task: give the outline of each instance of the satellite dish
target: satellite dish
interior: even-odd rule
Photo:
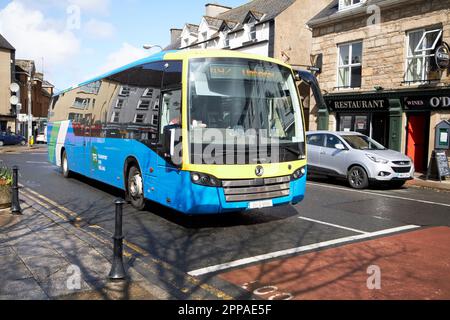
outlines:
[[[16,96],[11,96],[10,100],[10,104],[13,105],[17,105],[19,102],[19,98]]]
[[[19,92],[20,88],[20,86],[16,83],[11,83],[10,87],[10,91],[14,93],[15,93]]]

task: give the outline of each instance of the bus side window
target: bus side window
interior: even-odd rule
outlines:
[[[182,112],[181,114],[182,106],[182,61],[167,61],[165,64],[165,69],[163,78],[162,93],[159,124],[160,142],[164,141],[164,127],[171,125],[177,125],[181,127]]]

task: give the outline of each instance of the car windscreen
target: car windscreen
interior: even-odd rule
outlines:
[[[385,150],[386,148],[377,142],[370,138],[366,136],[360,135],[343,135],[341,136],[353,149],[362,150]]]

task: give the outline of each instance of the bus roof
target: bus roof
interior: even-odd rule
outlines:
[[[283,65],[290,68],[290,66],[278,60],[269,57],[253,54],[245,53],[237,51],[229,50],[195,49],[197,50],[179,50],[163,51],[142,59],[133,62],[119,68],[117,68],[99,76],[83,82],[77,85],[72,86],[53,95],[57,96],[74,89],[103,79],[112,75],[138,66],[144,64],[164,60],[181,60],[193,58],[198,58],[202,57],[206,58],[211,57],[218,57],[243,58],[267,61]]]

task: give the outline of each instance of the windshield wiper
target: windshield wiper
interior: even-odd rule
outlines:
[[[304,155],[300,152],[300,151],[287,146],[279,146],[282,148],[285,150],[286,150],[294,154],[299,158]]]

